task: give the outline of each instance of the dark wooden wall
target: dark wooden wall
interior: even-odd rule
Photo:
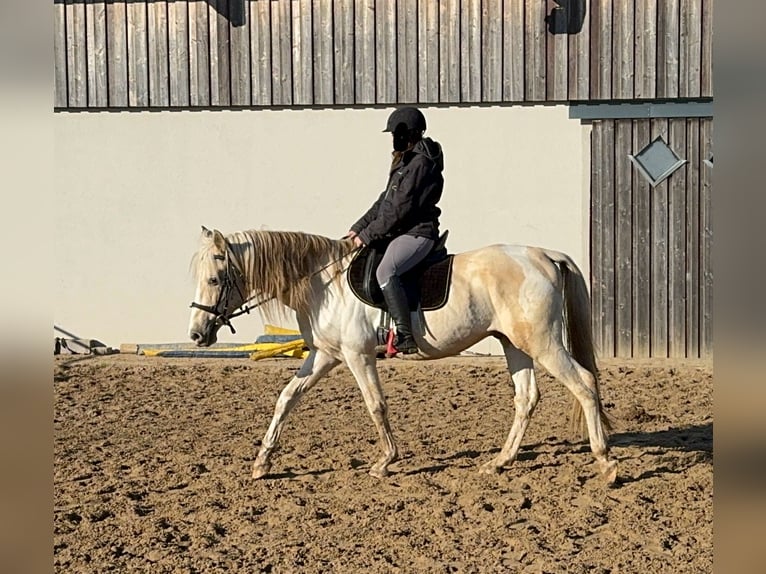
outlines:
[[[574,16],[567,29],[546,20],[560,4],[551,0],[108,0],[54,0],[55,108],[60,109],[101,108],[193,108],[241,106],[321,106],[411,103],[528,102],[604,100],[639,100],[712,97],[712,0],[559,0],[576,17],[576,7],[584,8],[582,23]]]
[[[711,184],[712,166],[704,161],[712,157],[712,118],[674,118],[670,119],[602,120],[593,122],[591,164],[591,286],[595,338],[602,356],[633,357],[708,357],[712,355],[712,305],[713,301]],[[634,155],[658,136],[662,137],[686,164],[657,186],[652,187],[632,165],[627,155]]]

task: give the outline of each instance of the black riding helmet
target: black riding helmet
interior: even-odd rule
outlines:
[[[389,117],[384,132],[396,132],[398,127],[401,131],[400,125],[403,124],[407,131],[421,133],[426,130],[426,121],[424,115],[416,107],[399,107]]]

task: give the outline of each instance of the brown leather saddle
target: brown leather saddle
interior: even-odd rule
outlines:
[[[423,311],[437,310],[447,303],[451,278],[453,255],[447,253],[446,240],[448,232],[444,231],[429,255],[417,266],[401,276],[411,310],[416,311],[419,304]],[[381,309],[386,309],[383,295],[378,284],[375,272],[385,252],[386,244],[372,244],[361,249],[353,259],[347,271],[347,276],[350,287],[355,296],[368,305]]]

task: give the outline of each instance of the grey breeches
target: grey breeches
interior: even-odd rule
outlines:
[[[430,252],[434,245],[435,241],[424,237],[417,237],[406,235],[401,235],[393,240],[389,245],[376,271],[376,277],[381,288],[395,275],[399,276],[411,269],[423,260]]]

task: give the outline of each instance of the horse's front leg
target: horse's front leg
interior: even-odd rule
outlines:
[[[398,453],[390,426],[387,414],[387,406],[384,394],[379,379],[376,367],[376,360],[374,354],[352,353],[346,353],[345,356],[348,366],[355,378],[362,393],[366,405],[378,432],[384,453],[382,457],[371,467],[370,474],[379,478],[389,475],[388,466],[398,458]]]
[[[279,440],[280,435],[288,414],[296,405],[304,393],[333,368],[338,365],[340,361],[318,350],[313,350],[296,375],[281,392],[276,404],[274,414],[269,427],[262,441],[261,446],[253,466],[252,477],[257,479],[267,475],[271,468],[270,457]]]

